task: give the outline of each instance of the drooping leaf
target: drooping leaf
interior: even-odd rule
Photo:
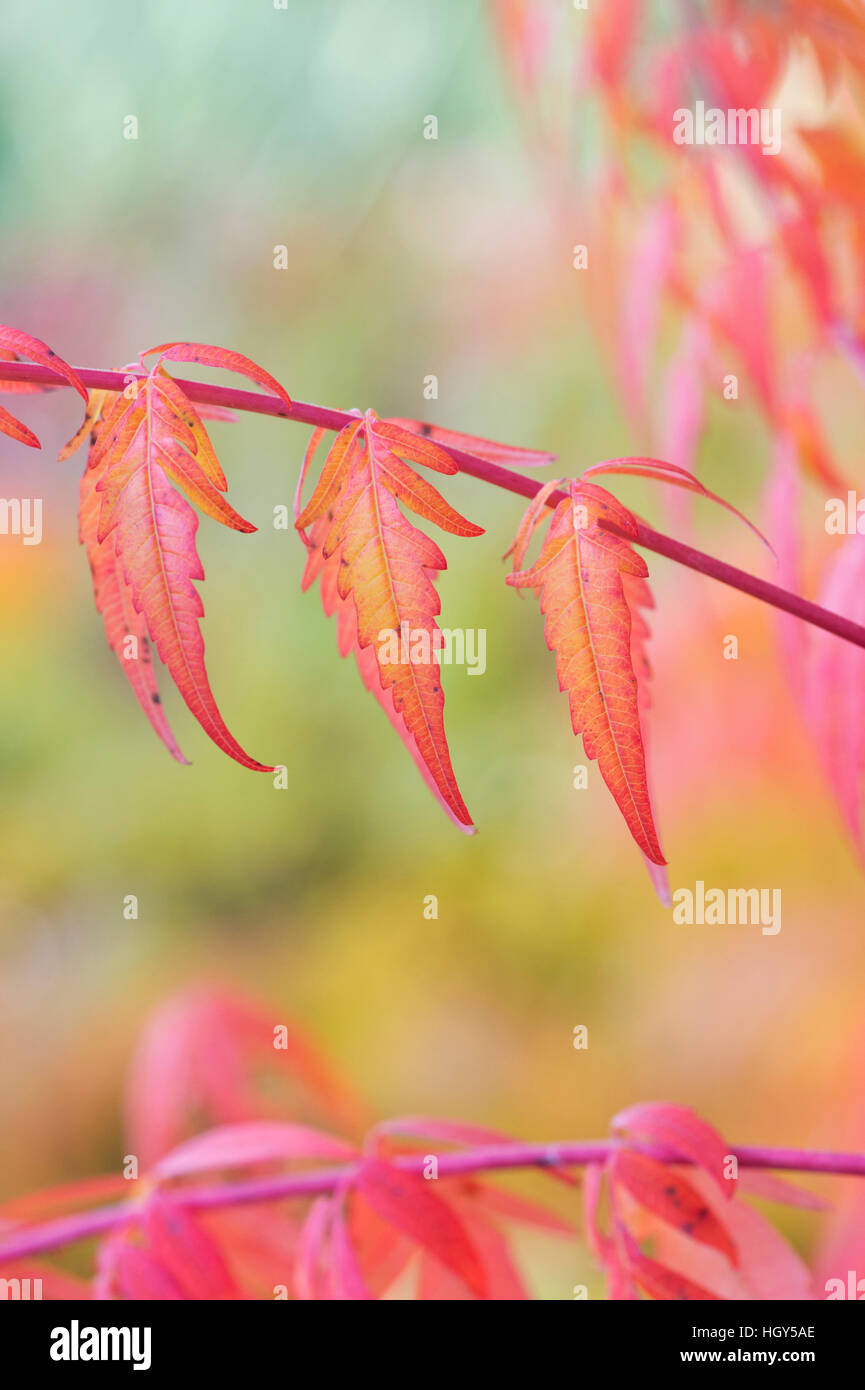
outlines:
[[[651,632],[643,610],[654,608],[654,599],[646,579],[630,574],[623,574],[622,579],[623,593],[631,614],[631,661],[637,680],[637,700],[641,732],[647,766],[647,782],[653,802],[654,797],[649,767],[649,717],[651,709],[651,681],[652,671],[647,652],[647,645]],[[659,901],[666,909],[672,906],[672,898],[667,867],[655,863],[643,853],[643,860]]]
[[[41,448],[40,442],[35,434],[19,421],[8,411],[0,405],[0,432],[30,447]]]
[[[353,1246],[344,1213],[344,1198],[338,1193],[332,1203],[329,1258],[330,1294],[333,1300],[367,1301],[375,1298],[367,1284]]]
[[[643,1154],[622,1150],[612,1157],[608,1165],[608,1175],[610,1183],[623,1186],[639,1204],[692,1239],[712,1246],[725,1254],[732,1264],[738,1264],[738,1253],[726,1227],[720,1222],[695,1188],[679,1171]]]
[[[294,1290],[296,1298],[303,1301],[317,1301],[327,1297],[328,1275],[325,1263],[332,1221],[332,1201],[326,1197],[318,1197],[311,1204],[299,1237],[294,1272]]]
[[[455,535],[481,535],[481,529],[464,520],[427,481],[396,456],[391,446],[411,457],[450,472],[454,466],[444,453],[423,440],[403,439],[401,430],[387,432],[370,410],[339,432],[308,503],[297,511],[296,526],[302,535],[310,527],[310,553],[302,587],[307,588],[320,573],[325,611],[339,612],[342,626],[341,651],[356,649],[364,683],[376,694],[395,726],[402,721],[405,742],[453,819],[467,831],[473,827],[454,776],[444,730],[440,665],[441,633],[435,621],[441,607],[432,580],[447,563],[439,548],[403,516],[397,501]]]
[[[283,1288],[288,1295],[292,1292],[297,1251],[301,1228],[300,1213],[275,1209],[273,1203],[264,1203],[259,1206],[216,1207],[211,1210],[200,1209],[195,1213],[198,1224],[215,1242],[221,1251],[232,1278],[247,1298],[272,1300]]]
[[[97,1258],[97,1269],[94,1277],[92,1295],[95,1300],[180,1301],[186,1297],[183,1288],[146,1246],[137,1242],[130,1228],[122,1226],[110,1234],[101,1244]]]
[[[351,1146],[335,1137],[299,1124],[257,1121],[247,1123],[222,1126],[188,1140],[159,1160],[152,1170],[152,1177],[162,1180],[213,1170],[245,1167],[258,1164],[316,1159],[338,1161],[350,1158],[355,1152]]]
[[[482,1262],[462,1224],[445,1199],[437,1195],[432,1182],[408,1173],[379,1160],[367,1159],[361,1164],[356,1181],[356,1192],[385,1221],[454,1273],[479,1298],[487,1298],[487,1282]]]
[[[97,1258],[97,1272],[92,1293],[95,1299],[150,1300],[237,1300],[242,1294],[229,1269],[220,1246],[207,1231],[195,1212],[154,1190],[146,1199],[131,1221],[115,1228],[101,1243]]]
[[[865,833],[862,810],[865,763],[865,651],[818,629],[811,633],[806,666],[804,698],[806,718],[830,786],[838,802],[844,823],[859,855],[865,859]],[[847,536],[827,566],[818,595],[819,604],[860,623],[865,615],[865,537],[856,533]]]
[[[198,1222],[194,1214],[176,1201],[155,1193],[149,1197],[142,1210],[140,1224],[153,1258],[168,1276],[176,1280],[184,1292],[184,1297],[199,1300],[233,1300],[240,1296],[219,1247]]]
[[[106,1174],[82,1179],[78,1179],[13,1199],[0,1205],[0,1225],[28,1224],[53,1218],[72,1210],[80,1210],[90,1206],[129,1195],[131,1181],[119,1174]]]
[[[289,395],[275,378],[252,360],[242,354],[216,346],[190,342],[172,342],[157,346],[142,354],[142,359],[158,353],[161,359],[191,362],[235,372],[246,377],[280,398],[290,411],[292,404]]]
[[[194,582],[205,577],[194,543],[199,520],[174,483],[208,515],[239,531],[255,530],[224,499],[225,480],[195,409],[159,365],[146,376],[131,380],[125,392],[90,404],[92,433],[86,473],[82,481],[80,530],[94,573],[97,606],[104,616],[108,638],[153,726],[174,756],[184,761],[161,710],[150,655],[151,641],[188,707],[214,743],[242,765],[255,770],[272,770],[249,756],[229,732],[219,712],[207,677],[200,623],[204,608]],[[68,456],[78,436],[62,452]]]
[[[556,455],[543,451],[511,446],[484,438],[447,429],[421,421],[388,416],[380,425],[392,426],[446,448],[451,447],[476,456],[490,462],[517,468],[547,466],[555,460]],[[426,462],[421,456],[416,455],[416,462]]]
[[[602,527],[602,519],[612,523],[628,536],[636,536],[634,519],[611,494],[591,483],[572,481],[566,498],[557,504],[538,558],[531,569],[510,574],[506,581],[515,587],[531,587],[539,589],[548,647],[555,652],[560,689],[568,693],[573,731],[582,735],[586,756],[598,760],[600,771],[640,849],[655,864],[665,863],[652,817],[640,720],[636,677],[631,660],[631,616],[621,580],[626,573],[645,580],[649,570],[627,540]]]
[[[679,1274],[648,1256],[635,1247],[628,1264],[630,1274],[640,1287],[653,1298],[659,1300],[692,1301],[717,1301],[717,1296],[684,1275]]]
[[[727,1177],[729,1150],[723,1139],[715,1129],[688,1108],[671,1104],[647,1102],[632,1106],[614,1116],[610,1124],[615,1133],[624,1135],[632,1142],[669,1149],[682,1160],[690,1161],[709,1175],[726,1198],[731,1199],[736,1190],[736,1177]]]
[[[111,533],[101,541],[97,537],[102,500],[97,488],[100,471],[87,469],[80,480],[79,540],[84,545],[91,570],[96,608],[102,616],[109,645],[116,656],[148,720],[173,757],[182,764],[187,762],[172,733],[162,706],[148,635],[147,618],[135,606],[132,587],[127,581],[122,564],[118,556],[114,537]]]
[[[668,268],[676,250],[678,219],[674,200],[663,198],[653,205],[637,232],[636,245],[622,288],[619,309],[619,370],[624,398],[634,428],[644,434],[648,425],[648,399],[651,365],[654,358],[663,296],[666,285]]]
[[[716,503],[739,518],[762,542],[774,557],[774,551],[769,541],[738,509],[716,494],[709,491],[692,474],[672,463],[648,458],[622,458],[598,463],[587,468],[582,475],[583,479],[606,474],[619,474],[639,476],[683,488]]]
[[[25,359],[62,375],[87,403],[88,393],[76,372],[43,341],[30,335],[0,324],[0,349],[4,360]],[[37,437],[21,422],[0,405],[0,432],[5,434],[31,447],[41,448]],[[6,389],[24,391],[41,388],[26,383],[6,383]]]
[[[279,1119],[287,1112],[326,1121],[349,1133],[362,1128],[365,1119],[358,1101],[310,1042],[294,1027],[257,1002],[215,983],[188,988],[159,1006],[142,1030],[130,1070],[127,1092],[127,1142],[144,1169],[150,1168],[201,1124],[232,1125],[241,1122]]]
[[[746,1169],[739,1172],[738,1184],[740,1191],[769,1202],[786,1205],[805,1210],[821,1211],[830,1209],[830,1204],[819,1197],[815,1193],[773,1173],[758,1169]]]

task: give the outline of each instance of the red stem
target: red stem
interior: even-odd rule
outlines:
[[[602,1163],[622,1146],[615,1140],[552,1143],[508,1143],[482,1146],[438,1155],[438,1178],[518,1168],[567,1168]],[[163,1189],[188,1208],[203,1209],[328,1194],[356,1175],[358,1160],[337,1166],[250,1180],[244,1182],[197,1187]],[[69,1215],[14,1232],[0,1243],[0,1264],[101,1234],[134,1219],[140,1199],[134,1199]],[[745,1146],[732,1151],[742,1168],[773,1169],[865,1177],[865,1154]],[[628,1147],[668,1163],[687,1164],[674,1150],[629,1143]],[[401,1169],[421,1175],[424,1169],[425,1155],[399,1155],[390,1160]]]
[[[688,567],[865,649],[865,628],[800,596],[669,537],[637,521],[637,541],[643,547]],[[348,413],[294,400],[291,410],[276,396],[229,387],[224,387],[177,378],[178,384],[191,400],[232,409],[275,416],[336,431],[356,418]],[[542,482],[451,446],[442,445],[461,471],[503,489],[531,499],[540,489]],[[0,362],[0,380],[18,381],[67,387],[69,383],[50,369],[24,362]],[[87,388],[122,391],[129,377],[121,372],[76,367],[78,376]]]

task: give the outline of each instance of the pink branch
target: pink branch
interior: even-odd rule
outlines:
[[[638,522],[638,543],[645,548],[710,577],[865,649],[865,627],[799,596],[675,540]],[[348,413],[294,400],[291,410],[276,396],[229,387],[222,387],[178,378],[178,384],[189,398],[204,404],[279,417],[336,431],[355,418]],[[457,448],[441,444],[462,472],[529,499],[538,492],[543,483]],[[24,362],[0,362],[0,380],[31,382],[67,387],[68,383],[50,369]],[[76,367],[77,374],[87,388],[122,391],[129,377],[125,373]]]
[[[622,1146],[615,1140],[552,1143],[510,1143],[480,1146],[438,1156],[439,1179],[477,1173],[522,1168],[568,1168],[602,1163]],[[165,1188],[181,1205],[198,1210],[328,1194],[355,1177],[359,1164],[355,1161],[338,1166],[226,1184],[183,1188]],[[81,1212],[16,1231],[0,1242],[0,1264],[96,1236],[134,1219],[141,1199],[132,1198],[128,1201]],[[865,1154],[745,1146],[732,1150],[742,1168],[769,1169],[865,1177]],[[687,1164],[674,1150],[631,1144],[627,1146],[667,1163]],[[420,1175],[423,1171],[424,1155],[400,1155],[391,1160],[398,1168]]]

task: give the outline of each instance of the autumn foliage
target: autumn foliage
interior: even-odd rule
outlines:
[[[168,373],[165,362],[193,362],[242,374],[270,392],[280,413],[292,415],[292,398],[264,369],[237,352],[195,343],[167,343],[141,354],[120,391],[85,389],[77,373],[43,344],[11,329],[0,333],[18,355],[60,373],[88,400],[84,422],[60,454],[64,461],[88,438],[88,457],[80,488],[79,535],[91,566],[96,603],[110,644],[148,720],[175,760],[186,762],[164,714],[152,658],[155,651],[194,717],[217,746],[247,769],[275,771],[249,755],[227,728],[209,684],[200,623],[204,609],[196,583],[205,577],[195,543],[199,512],[242,534],[257,529],[227,502],[227,482],[203,420],[236,418],[226,407],[194,404],[189,387]],[[299,472],[294,523],[308,554],[301,587],[319,583],[324,612],[336,618],[339,653],[354,655],[363,684],[378,701],[446,815],[465,833],[475,830],[454,771],[445,732],[438,599],[434,580],[448,562],[437,543],[409,519],[407,512],[459,539],[478,538],[484,529],[461,515],[418,469],[453,477],[467,461],[478,469],[547,464],[551,456],[411,421],[382,419],[371,410],[350,413],[330,446],[308,501],[303,487],[326,430],[316,426]],[[570,483],[569,501],[558,501],[541,554],[530,570],[521,569],[533,533],[556,500],[557,481],[528,486],[535,493],[514,545],[513,587],[539,587],[549,647],[556,652],[560,688],[569,695],[572,728],[599,769],[648,865],[659,896],[667,901],[662,854],[650,804],[644,726],[648,710],[647,626],[640,610],[653,602],[645,582],[649,569],[629,543],[639,538],[635,517],[591,478],[601,473],[640,475],[722,502],[687,471],[659,460],[627,457],[595,465]],[[20,438],[23,426],[0,425]]]

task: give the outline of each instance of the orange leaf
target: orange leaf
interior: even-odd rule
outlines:
[[[436,571],[447,567],[439,547],[407,521],[397,505],[397,496],[427,517],[460,534],[477,534],[479,529],[459,517],[430,485],[394,456],[378,434],[376,416],[371,411],[338,433],[309,503],[298,511],[296,527],[314,526],[307,542],[312,549],[302,583],[305,589],[321,574],[324,611],[339,614],[341,654],[354,649],[365,685],[376,695],[437,797],[462,829],[473,827],[455,779],[445,736],[439,657],[441,638],[435,619],[441,608],[432,582]],[[314,434],[305,467],[320,436]]]
[[[191,712],[215,743],[238,762],[253,770],[270,770],[243,751],[222,720],[207,679],[199,621],[204,609],[194,583],[205,576],[194,545],[198,520],[188,503],[171,487],[171,477],[209,515],[238,530],[255,529],[232,509],[199,460],[200,441],[189,422],[195,413],[190,403],[180,417],[181,391],[167,392],[157,369],[136,384],[132,392],[113,398],[97,428],[82,486],[81,534],[94,567],[97,603],[105,619],[110,643],[119,656],[128,634],[139,638],[139,670],[123,662],[137,695],[156,730],[175,757],[182,758],[160,711],[146,640],[149,636]],[[193,440],[196,456],[183,446]]]
[[[557,505],[538,559],[529,570],[513,572],[506,581],[515,587],[533,587],[539,589],[548,648],[556,653],[560,689],[568,692],[573,732],[582,734],[586,756],[598,760],[600,770],[640,849],[655,864],[665,863],[652,816],[640,720],[638,685],[631,654],[631,613],[623,588],[623,576],[632,575],[645,580],[649,570],[627,541],[600,526],[601,519],[612,523],[629,536],[636,536],[636,525],[630,513],[607,491],[591,483],[571,482],[569,496]]]

